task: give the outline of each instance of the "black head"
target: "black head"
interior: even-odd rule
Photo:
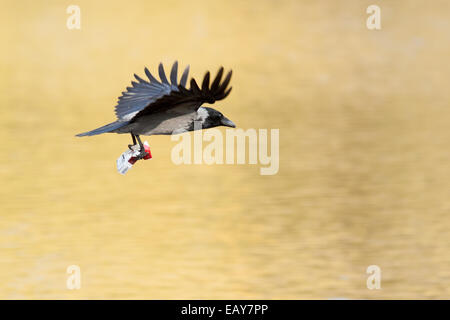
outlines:
[[[210,128],[220,126],[225,126],[234,128],[236,127],[234,123],[223,115],[222,113],[212,108],[206,107],[200,107],[197,112],[198,114],[198,121],[201,121],[202,125],[202,129]]]

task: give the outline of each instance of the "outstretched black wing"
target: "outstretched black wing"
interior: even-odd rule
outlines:
[[[210,75],[209,70],[205,75],[200,88],[194,78],[190,80],[190,89],[186,89],[185,85],[187,80],[188,68],[184,72],[179,85],[174,85],[177,81],[177,62],[172,68],[170,77],[171,81],[171,86],[168,82],[161,64],[160,63],[159,73],[162,83],[159,83],[146,68],[146,73],[149,78],[150,82],[147,82],[135,75],[139,83],[134,82],[133,85],[135,89],[132,94],[118,101],[127,100],[127,109],[123,108],[121,102],[116,108],[116,112],[118,116],[124,115],[129,118],[121,118],[133,121],[144,115],[160,112],[179,107],[191,109],[193,111],[197,110],[203,103],[211,103],[226,98],[233,87],[227,88],[231,79],[232,71],[229,71],[224,80],[221,82],[224,71],[222,66],[210,86]]]
[[[116,117],[120,120],[130,120],[140,111],[144,109],[160,98],[173,92],[178,92],[180,87],[185,87],[187,81],[189,70],[189,65],[185,69],[179,83],[177,81],[178,62],[175,62],[172,67],[170,75],[170,79],[171,83],[168,82],[162,63],[159,64],[159,74],[161,81],[160,83],[145,67],[145,72],[149,80],[150,81],[146,81],[135,74],[134,76],[138,82],[132,80],[132,86],[127,88],[118,99],[118,103],[115,108]]]
[[[170,93],[163,96],[137,113],[131,121],[134,121],[141,116],[176,108],[179,107],[190,110],[195,111],[204,103],[208,103],[212,104],[216,101],[226,98],[233,87],[227,88],[231,79],[232,71],[229,71],[224,80],[221,82],[224,70],[222,66],[210,86],[210,71],[206,72],[202,82],[201,89],[193,78],[190,81],[190,89],[186,89],[183,85],[179,85],[177,90],[172,90]]]

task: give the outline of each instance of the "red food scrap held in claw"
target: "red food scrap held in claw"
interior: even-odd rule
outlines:
[[[152,157],[151,153],[150,148],[147,144],[144,144],[144,149],[147,154],[143,159],[146,160],[151,159]],[[127,161],[131,164],[134,165],[134,164],[138,159],[137,157],[133,156]]]

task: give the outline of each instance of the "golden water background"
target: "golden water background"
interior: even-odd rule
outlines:
[[[243,299],[354,298],[449,298],[450,294],[450,89],[450,2],[437,0],[303,1],[80,1],[3,1],[0,16],[2,47],[0,54],[0,139],[2,146],[0,156],[0,298],[125,298],[174,299],[239,298]],[[154,72],[159,62],[170,63],[191,64],[191,75],[199,77],[207,70],[215,71],[221,65],[234,70],[231,95],[216,106],[241,128],[280,128],[280,170],[276,176],[260,176],[259,165],[174,165],[169,155],[174,144],[167,136],[149,137],[154,159],[140,162],[124,177],[116,172],[115,161],[131,139],[126,135],[105,135],[81,139],[73,136],[114,120],[113,107],[119,94],[146,65]],[[366,8],[373,3],[381,6],[382,30],[372,32],[366,28]],[[81,290],[66,289],[66,267],[76,264],[82,269]],[[381,290],[366,289],[366,267],[377,264],[382,270]],[[66,29],[67,5],[76,3],[81,9],[81,30]]]

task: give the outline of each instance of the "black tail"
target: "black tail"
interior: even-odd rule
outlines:
[[[130,122],[126,121],[116,121],[112,123],[111,123],[96,129],[86,132],[75,135],[79,137],[86,136],[91,136],[100,134],[110,132],[117,129],[122,127],[128,124]]]

